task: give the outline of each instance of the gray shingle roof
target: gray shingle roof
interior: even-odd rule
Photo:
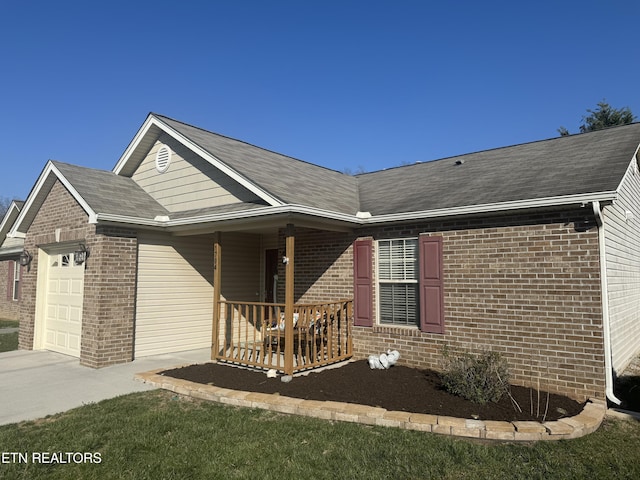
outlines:
[[[612,191],[617,189],[640,141],[640,123],[580,134],[490,150],[364,174],[353,177],[225,137],[161,116],[156,117],[248,179],[285,203],[309,206],[331,211],[354,214],[358,211],[368,211],[375,215],[442,209]],[[129,177],[54,161],[56,166],[95,212],[151,219],[159,215],[168,215],[174,218],[186,218],[196,215],[239,212],[255,205],[239,205],[171,214]]]
[[[613,191],[618,187],[640,141],[640,123],[588,133],[569,136],[491,150],[359,175],[360,209],[376,215],[458,207],[579,194]]]
[[[163,207],[147,193],[131,178],[117,175],[112,172],[78,166],[56,161],[52,162],[91,208],[94,212],[99,213],[113,214],[143,218],[152,219],[159,215],[167,215],[168,211]]]
[[[353,214],[359,210],[357,190],[357,181],[354,177],[261,148],[198,128],[163,116],[154,114],[158,118],[249,180],[285,203],[304,205],[332,211]]]

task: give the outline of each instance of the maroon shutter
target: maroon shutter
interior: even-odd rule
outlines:
[[[443,277],[443,260],[442,237],[438,236],[420,236],[419,241],[419,279],[420,301],[420,329],[425,332],[430,333],[444,333],[444,300]]]
[[[8,270],[8,279],[7,296],[7,300],[11,301],[13,298],[13,283],[14,277],[15,261],[11,260],[7,262]]]
[[[353,265],[354,271],[354,325],[371,327],[373,325],[372,304],[372,284],[373,280],[372,269],[372,239],[355,240],[353,249],[354,255]]]

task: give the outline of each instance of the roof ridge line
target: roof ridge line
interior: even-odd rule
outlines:
[[[568,135],[535,140],[497,147],[490,148],[469,152],[421,161],[417,161],[413,163],[402,165],[398,165],[369,172],[365,172],[353,176],[357,177],[355,178],[387,171],[416,166],[424,164],[437,162],[489,152],[524,146],[537,144],[552,141],[562,141],[566,139],[593,134],[597,134],[600,132],[609,131],[614,129],[628,127],[636,125],[640,125],[640,122],[633,122],[628,124],[611,126],[597,130],[588,132],[579,132]]]
[[[247,141],[209,130],[168,116],[151,112],[151,115],[173,121],[194,129],[223,138],[240,143],[244,144],[253,148],[293,160],[336,173],[340,174],[346,177],[354,177],[354,175],[350,175],[328,167],[321,165],[273,150],[253,144]]]

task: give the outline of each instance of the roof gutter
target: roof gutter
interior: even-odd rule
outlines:
[[[216,214],[203,215],[198,217],[193,217],[168,221],[168,226],[179,226],[203,223],[215,222],[228,220],[247,219],[257,218],[267,216],[285,215],[287,214],[308,216],[354,224],[356,225],[360,223],[358,218],[354,215],[320,209],[318,208],[294,204],[287,204],[287,205],[263,207],[239,212]]]
[[[603,219],[603,214],[599,201],[593,201],[592,206],[598,227],[599,243],[600,265],[601,292],[602,306],[604,352],[605,362],[605,391],[607,399],[617,405],[622,404],[621,400],[616,397],[614,391],[614,387],[610,325],[609,307],[607,289],[607,271],[605,245],[605,229]]]
[[[15,256],[20,254],[24,251],[24,246],[14,246],[12,247],[7,247],[0,249],[0,258],[5,257]]]
[[[95,216],[96,222],[105,222],[136,225],[159,228],[168,228],[179,227],[233,221],[250,221],[256,219],[281,215],[309,216],[325,220],[331,220],[358,226],[360,222],[357,216],[299,205],[283,205],[281,206],[270,206],[240,211],[196,216],[171,220],[168,216],[159,216],[153,219],[147,219],[123,215],[100,213]]]
[[[571,195],[512,201],[507,202],[483,204],[423,211],[392,214],[380,215],[373,216],[367,219],[361,219],[361,223],[366,224],[372,224],[434,218],[438,218],[452,216],[457,216],[515,210],[569,205],[574,204],[587,204],[594,201],[609,201],[614,200],[617,196],[617,191],[609,191],[596,193]]]
[[[363,226],[387,223],[401,222],[477,214],[537,208],[573,205],[587,205],[593,202],[613,201],[618,195],[615,191],[597,193],[549,197],[538,199],[476,205],[392,214],[374,215],[369,215],[364,212],[359,212],[355,215],[326,210],[314,207],[292,204],[269,206],[246,210],[202,215],[177,219],[171,219],[165,216],[159,216],[153,219],[106,213],[98,213],[93,218],[95,222],[104,222],[135,225],[165,229],[210,223],[237,221],[250,221],[256,219],[281,215],[306,216],[348,224],[355,228]]]
[[[131,225],[148,227],[165,228],[167,225],[167,221],[163,219],[152,219],[136,217],[124,215],[101,213],[95,215],[90,223],[113,223]]]

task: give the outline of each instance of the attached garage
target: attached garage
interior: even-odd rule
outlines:
[[[43,253],[42,260],[46,267],[41,269],[39,275],[39,284],[46,285],[46,289],[38,290],[38,303],[41,307],[35,315],[39,322],[36,348],[50,350],[80,358],[82,327],[82,320],[84,289],[84,264],[76,264],[73,251],[66,251],[62,253]]]

